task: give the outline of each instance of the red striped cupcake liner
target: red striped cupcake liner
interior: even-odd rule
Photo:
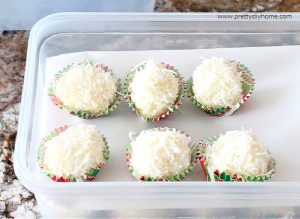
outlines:
[[[125,153],[126,159],[126,163],[129,171],[137,180],[142,181],[179,181],[183,179],[188,174],[192,171],[194,167],[197,163],[200,155],[199,147],[193,142],[192,138],[181,130],[180,130],[173,128],[162,127],[158,127],[156,128],[150,129],[148,130],[161,131],[165,131],[169,130],[171,131],[175,131],[188,137],[190,141],[189,146],[192,150],[191,158],[191,162],[189,166],[178,174],[172,176],[160,177],[154,177],[150,176],[142,175],[136,172],[134,168],[131,164],[131,160],[132,150],[131,144],[126,145],[126,155]]]
[[[220,134],[221,135],[210,136],[205,138],[200,142],[199,147],[200,153],[199,160],[202,170],[203,170],[206,177],[207,181],[224,182],[263,182],[268,180],[275,174],[276,170],[276,163],[274,159],[270,160],[269,170],[266,174],[257,176],[254,176],[240,175],[236,173],[220,172],[219,170],[211,169],[208,164],[205,158],[205,151],[207,146],[212,144],[222,135]]]
[[[252,94],[254,90],[255,80],[252,74],[248,68],[244,65],[240,63],[233,60],[232,61],[232,62],[236,62],[238,67],[238,69],[242,74],[242,86],[243,94],[242,98],[238,103],[233,106],[224,106],[212,107],[201,103],[195,98],[193,90],[193,80],[191,77],[187,82],[187,93],[189,98],[195,106],[196,106],[200,108],[210,115],[215,116],[221,117],[222,116],[227,116],[231,115],[235,112],[249,99]]]
[[[180,75],[179,71],[172,66],[168,64],[164,63],[160,63],[160,67],[171,71],[178,80],[179,82],[179,90],[177,98],[172,106],[170,107],[164,112],[160,115],[152,118],[153,117],[146,117],[141,114],[137,108],[135,103],[133,102],[131,98],[131,94],[130,85],[134,76],[137,71],[141,71],[145,68],[146,64],[144,61],[143,63],[142,63],[138,65],[126,75],[125,81],[123,84],[123,91],[124,97],[130,108],[140,117],[145,121],[154,122],[160,121],[162,119],[168,116],[172,113],[177,110],[182,103],[185,95],[186,93],[186,88],[185,83],[182,76]]]
[[[75,109],[65,106],[58,96],[55,95],[55,88],[56,84],[60,78],[64,75],[64,73],[68,71],[76,65],[89,65],[93,66],[97,68],[101,68],[108,74],[109,74],[114,77],[114,75],[111,69],[107,66],[102,64],[98,64],[93,61],[89,61],[85,60],[84,61],[76,63],[72,63],[72,64],[66,66],[56,74],[48,89],[48,94],[53,103],[61,109],[62,109],[73,115],[77,116],[84,119],[92,119],[107,115],[112,112],[116,109],[121,100],[121,95],[122,85],[120,79],[117,80],[117,92],[115,93],[115,97],[113,101],[107,109],[103,111],[97,112],[93,112],[81,109]]]
[[[55,129],[48,134],[44,139],[42,139],[38,152],[38,162],[39,166],[45,175],[52,179],[53,181],[60,182],[66,182],[87,181],[92,181],[104,166],[105,162],[101,163],[100,163],[96,166],[88,170],[86,173],[79,177],[71,176],[73,175],[67,176],[57,176],[51,173],[51,171],[46,169],[43,164],[45,152],[45,143],[55,137],[69,128],[70,126],[66,125]],[[105,145],[103,152],[104,159],[106,162],[109,158],[109,147],[106,138],[102,135],[103,140]]]

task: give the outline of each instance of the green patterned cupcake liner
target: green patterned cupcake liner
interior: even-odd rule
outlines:
[[[131,96],[130,85],[135,74],[135,72],[143,70],[147,64],[144,62],[134,68],[133,70],[129,71],[125,78],[125,82],[123,84],[123,94],[126,101],[131,109],[140,117],[145,121],[154,122],[158,121],[166,117],[178,109],[182,102],[186,93],[186,88],[185,83],[182,76],[180,74],[177,69],[173,68],[175,67],[168,64],[163,63],[160,63],[161,67],[171,71],[178,80],[179,82],[179,90],[177,98],[172,106],[170,107],[164,112],[160,115],[152,118],[150,117],[146,117],[141,114],[137,108],[135,103],[132,101]]]
[[[212,144],[222,135],[214,135],[216,136],[211,136],[204,139],[200,142],[200,154],[201,154],[199,158],[200,164],[208,181],[214,181],[218,182],[222,181],[231,182],[263,182],[268,180],[275,174],[276,170],[276,163],[274,159],[272,159],[269,166],[269,170],[266,174],[257,176],[250,176],[235,174],[225,172],[221,172],[218,170],[213,170],[211,169],[206,161],[205,156],[205,151],[207,146]]]
[[[99,112],[93,112],[81,109],[72,109],[64,105],[64,104],[60,99],[59,97],[55,95],[55,88],[56,84],[60,78],[64,75],[64,73],[68,71],[74,67],[74,65],[89,65],[102,68],[104,71],[114,77],[112,70],[108,67],[102,64],[98,64],[93,61],[89,61],[85,60],[84,61],[77,63],[73,63],[66,66],[56,74],[48,89],[48,94],[50,97],[53,103],[59,107],[59,108],[64,110],[72,114],[84,119],[93,119],[102,116],[104,116],[112,112],[116,109],[118,105],[121,101],[122,85],[120,79],[117,80],[117,93],[116,91],[114,100],[106,110]]]
[[[128,167],[129,172],[138,180],[141,181],[179,181],[183,179],[188,174],[192,171],[194,167],[197,163],[200,155],[200,151],[198,146],[196,146],[195,142],[192,141],[192,138],[181,130],[180,130],[173,128],[161,127],[157,127],[159,128],[148,129],[150,130],[167,131],[167,130],[179,132],[180,134],[184,134],[185,136],[189,138],[190,144],[189,142],[189,146],[192,150],[191,160],[191,164],[184,170],[177,174],[173,176],[161,177],[154,177],[143,175],[138,174],[135,170],[131,164],[132,147],[129,143],[126,147],[126,163]]]
[[[70,176],[57,176],[53,174],[49,170],[45,169],[43,164],[44,158],[45,148],[44,146],[46,142],[57,136],[61,133],[68,129],[70,126],[66,125],[65,126],[57,128],[52,131],[43,139],[42,139],[38,152],[38,162],[40,167],[44,174],[50,178],[54,181],[59,182],[66,182],[87,181],[92,181],[100,171],[100,169],[104,167],[105,162],[99,164],[93,168],[92,168],[80,177]],[[106,138],[102,135],[102,136],[105,146],[104,145],[103,155],[106,162],[109,158],[109,147]]]
[[[243,96],[242,98],[238,103],[233,106],[225,106],[213,107],[205,105],[201,103],[195,98],[193,90],[193,81],[192,76],[187,82],[187,93],[189,98],[195,106],[196,106],[202,109],[207,113],[210,115],[215,116],[222,116],[226,115],[227,116],[231,115],[239,109],[241,105],[245,103],[250,97],[254,90],[255,80],[252,73],[250,71],[246,66],[240,63],[233,60],[232,62],[236,62],[238,66],[238,70],[242,73],[242,84]]]

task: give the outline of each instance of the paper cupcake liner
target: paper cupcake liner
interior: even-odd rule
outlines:
[[[172,131],[176,131],[187,136],[190,140],[190,144],[189,144],[192,150],[191,163],[186,169],[177,174],[173,176],[165,177],[154,177],[142,175],[139,175],[134,169],[131,164],[131,160],[132,148],[130,143],[126,147],[126,163],[128,167],[129,172],[138,180],[141,181],[179,181],[183,179],[187,174],[189,174],[197,163],[200,155],[199,147],[196,146],[195,142],[192,141],[192,138],[181,130],[180,130],[173,128],[162,127],[158,127],[158,128],[149,129],[152,130],[166,131],[168,130]]]
[[[48,89],[48,94],[50,97],[53,103],[61,109],[62,109],[68,112],[73,115],[77,116],[84,119],[93,119],[102,116],[104,116],[112,112],[116,109],[118,105],[121,101],[121,97],[122,85],[120,79],[118,79],[117,84],[117,91],[115,95],[115,99],[114,100],[106,110],[99,112],[93,112],[81,109],[72,109],[64,105],[62,101],[55,94],[55,88],[56,84],[61,77],[62,77],[64,73],[71,69],[77,63],[73,63],[71,64],[66,66],[61,70],[54,76],[54,80],[50,83],[50,85]],[[98,64],[93,61],[85,61],[87,60],[80,62],[80,64],[85,65],[91,65],[93,66],[102,68],[104,71],[112,76],[114,76],[112,70],[108,67],[102,64]]]
[[[193,87],[192,89],[193,83],[193,81],[192,76],[187,82],[187,91],[189,99],[191,100],[193,104],[202,109],[207,113],[210,115],[215,116],[222,116],[226,115],[227,116],[231,115],[239,109],[241,105],[245,103],[249,98],[253,92],[254,90],[254,84],[255,86],[254,80],[255,80],[252,74],[246,66],[238,62],[236,62],[238,66],[238,70],[242,73],[242,84],[243,96],[241,100],[236,104],[233,106],[229,106],[211,107],[203,104],[198,101],[194,96]],[[235,62],[234,60],[231,62]]]
[[[276,168],[276,163],[274,159],[273,158],[272,163],[270,169],[267,174],[258,176],[249,176],[236,174],[232,174],[225,172],[221,172],[218,170],[211,170],[208,165],[205,159],[205,155],[204,155],[207,145],[210,145],[220,137],[220,135],[214,135],[216,136],[211,136],[204,139],[200,142],[200,152],[201,154],[199,158],[200,164],[208,181],[213,181],[220,182],[218,181],[235,182],[263,182],[268,180],[275,174]]]
[[[123,94],[126,101],[131,109],[141,118],[146,121],[153,122],[159,121],[160,120],[166,117],[179,108],[179,107],[182,103],[183,100],[186,93],[186,88],[185,83],[182,76],[180,74],[177,69],[173,68],[175,67],[170,65],[162,62],[161,65],[165,68],[172,71],[175,77],[178,78],[179,84],[179,90],[177,98],[172,106],[167,110],[160,115],[152,118],[148,118],[143,116],[138,110],[135,104],[132,100],[131,97],[131,93],[129,88],[133,78],[136,71],[139,71],[145,68],[145,63],[143,63],[138,66],[133,70],[129,71],[125,78],[125,81],[123,85]]]
[[[57,128],[49,133],[44,139],[42,139],[38,152],[38,162],[41,169],[45,175],[46,175],[54,181],[59,182],[66,182],[87,181],[92,181],[100,171],[100,169],[104,166],[104,162],[93,168],[92,168],[87,172],[80,177],[68,176],[70,177],[57,176],[53,174],[49,171],[44,169],[43,166],[45,148],[44,146],[46,142],[50,140],[54,137],[59,135],[61,133],[68,129],[70,126],[66,125],[65,126]],[[102,135],[103,140],[105,145],[103,153],[103,155],[106,162],[109,158],[109,147],[106,138]]]

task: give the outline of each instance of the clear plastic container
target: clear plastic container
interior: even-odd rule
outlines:
[[[218,21],[215,14],[143,14],[133,13],[129,14],[115,13],[62,13],[48,16],[37,23],[33,28],[30,35],[18,132],[14,156],[14,166],[16,174],[23,185],[35,194],[43,217],[77,217],[88,218],[111,217],[157,217],[162,218],[203,216],[208,217],[277,217],[300,216],[300,169],[297,158],[299,138],[294,134],[294,138],[297,142],[289,146],[280,144],[280,149],[272,148],[276,156],[283,150],[292,150],[291,159],[284,159],[288,164],[279,161],[279,168],[293,167],[285,170],[289,173],[285,179],[279,177],[264,183],[213,183],[202,180],[196,180],[177,182],[158,182],[148,183],[135,181],[128,176],[115,176],[102,181],[70,183],[56,183],[42,177],[36,172],[34,166],[39,139],[37,139],[41,117],[51,117],[56,115],[47,115],[40,110],[43,97],[42,93],[45,88],[45,64],[46,58],[66,53],[86,51],[153,51],[170,50],[177,51],[181,50],[213,48],[232,48],[300,45],[300,14],[294,14],[292,20],[280,21]],[[300,120],[296,113],[290,112],[283,115],[290,116],[295,116],[291,128],[298,127]],[[276,118],[269,121],[271,126],[277,125]],[[109,132],[109,139],[115,138],[114,132]],[[232,124],[236,121],[228,117],[228,124]],[[295,84],[300,77],[293,74]],[[273,133],[268,133],[267,138],[274,138]],[[299,107],[299,101],[294,100],[295,107]],[[121,167],[114,170],[122,172],[125,168]],[[278,61],[284,58],[278,53]],[[120,114],[121,109],[115,113],[115,117]],[[233,119],[244,119],[236,115]],[[294,55],[300,58],[300,52]],[[114,117],[109,117],[105,120],[114,119]],[[79,121],[72,118],[68,121]],[[298,129],[293,129],[293,133]]]

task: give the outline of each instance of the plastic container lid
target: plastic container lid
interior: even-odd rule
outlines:
[[[48,15],[53,13],[64,12],[152,12],[154,9],[155,0],[86,0],[66,0],[62,1],[56,0],[49,0],[45,1],[41,0],[28,0],[24,1],[20,0],[10,0],[9,3],[5,0],[0,0],[0,30],[28,30],[40,19]]]

